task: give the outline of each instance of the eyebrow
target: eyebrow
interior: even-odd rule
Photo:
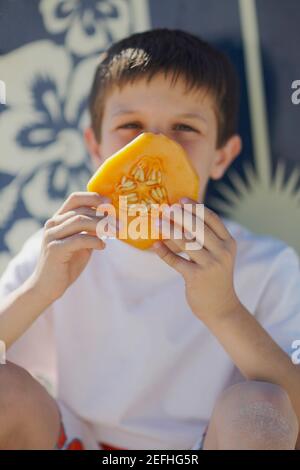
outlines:
[[[201,113],[193,112],[194,113],[188,112],[190,113],[185,113],[177,115],[177,117],[190,118],[196,118],[201,120],[207,122],[207,120]]]
[[[176,115],[175,117],[179,118],[183,118],[198,119],[207,123],[207,119],[200,113],[194,112],[186,112],[188,113],[184,113]],[[122,108],[119,108],[113,113],[112,114],[113,117],[118,116],[124,114],[135,114],[140,112],[138,110],[134,110]]]

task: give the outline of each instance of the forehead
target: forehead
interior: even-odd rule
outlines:
[[[215,113],[215,103],[213,98],[209,92],[202,88],[188,90],[186,82],[183,78],[179,77],[173,84],[171,78],[162,74],[156,74],[150,81],[145,78],[140,78],[131,83],[126,83],[121,86],[114,86],[107,95],[105,105],[107,113],[110,117],[114,117],[123,114],[128,111],[158,111],[162,113],[179,111],[183,113],[192,115],[200,112],[204,113],[209,117],[213,117]]]

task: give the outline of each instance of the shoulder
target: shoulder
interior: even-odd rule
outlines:
[[[288,292],[295,299],[299,300],[300,270],[299,256],[294,248],[290,246],[284,241],[272,236],[259,234],[254,232],[235,221],[222,217],[224,224],[237,243],[237,249],[234,278],[236,287],[240,294],[240,296],[253,311],[259,302],[268,298],[278,302],[285,292],[285,300],[287,303],[287,296]]]
[[[43,236],[43,227],[27,239],[24,243],[21,249],[9,262],[0,279],[0,295],[5,294],[13,290],[26,280],[34,270],[40,253]]]
[[[264,263],[269,265],[274,264],[280,260],[286,260],[293,265],[299,267],[299,256],[295,249],[282,240],[273,236],[266,234],[260,234],[253,231],[233,220],[225,217],[221,217],[222,221],[237,243],[238,257],[242,260],[256,264],[260,264]]]
[[[17,255],[13,258],[11,262],[19,264],[25,264],[29,266],[34,266],[36,263],[40,253],[43,237],[43,227],[30,236],[24,243],[21,249]]]

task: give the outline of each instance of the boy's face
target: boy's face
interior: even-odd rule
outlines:
[[[132,84],[126,84],[122,89],[116,88],[111,91],[106,98],[101,129],[101,143],[97,142],[91,128],[87,129],[85,133],[86,144],[97,168],[103,161],[143,132],[161,133],[176,141],[184,148],[191,163],[199,175],[200,181],[200,187],[199,202],[203,202],[205,190],[209,179],[220,179],[233,159],[239,154],[241,147],[240,137],[236,135],[230,138],[222,148],[216,149],[218,125],[214,108],[215,104],[211,96],[199,90],[186,93],[184,81],[180,77],[172,87],[169,79],[160,74],[153,77],[149,84],[143,77]]]

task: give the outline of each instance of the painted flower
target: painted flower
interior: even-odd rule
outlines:
[[[63,34],[65,37],[65,44],[68,49],[76,55],[83,56],[103,50],[108,44],[127,35],[130,28],[130,6],[133,0],[41,0],[40,5],[40,10],[46,29],[52,34]],[[145,0],[138,0],[141,4]]]
[[[299,186],[300,176],[300,170],[295,168],[289,177],[286,177],[285,161],[280,161],[275,169],[273,178],[271,176],[269,164],[264,165],[269,170],[264,173],[259,169],[255,172],[250,163],[244,166],[246,181],[243,180],[242,176],[233,170],[229,170],[228,176],[232,187],[221,182],[217,183],[216,188],[221,196],[220,198],[211,199],[210,203],[216,210],[220,210],[226,216],[238,222],[256,233],[267,234],[271,235],[283,240],[291,246],[295,248],[300,255],[300,240],[299,236],[300,216],[300,190]]]
[[[25,46],[8,54],[0,59],[1,74],[7,85],[7,106],[0,118],[1,154],[0,168],[1,188],[0,197],[4,202],[0,216],[0,245],[9,251],[15,252],[19,247],[17,239],[21,240],[40,225],[55,212],[67,195],[76,190],[83,190],[90,174],[90,170],[82,136],[82,132],[86,117],[86,100],[96,63],[96,59],[92,58],[81,61],[74,70],[72,61],[64,49],[48,41],[41,41]],[[24,235],[24,223],[25,218],[33,218],[36,222],[34,226],[26,224],[26,234]],[[22,224],[17,222],[22,216]]]
[[[149,15],[146,0],[41,0],[39,4],[42,18],[50,34],[57,35],[57,42],[64,42],[64,46],[58,46],[52,41],[36,41],[0,57],[1,78],[6,84],[7,106],[0,105],[0,124],[1,146],[0,173],[0,196],[2,201],[0,215],[0,272],[4,269],[9,258],[17,252],[25,239],[52,215],[71,192],[84,189],[90,174],[90,169],[82,137],[82,132],[87,114],[86,109],[86,101],[97,60],[98,52],[106,48],[109,43],[136,31],[149,29]]]

